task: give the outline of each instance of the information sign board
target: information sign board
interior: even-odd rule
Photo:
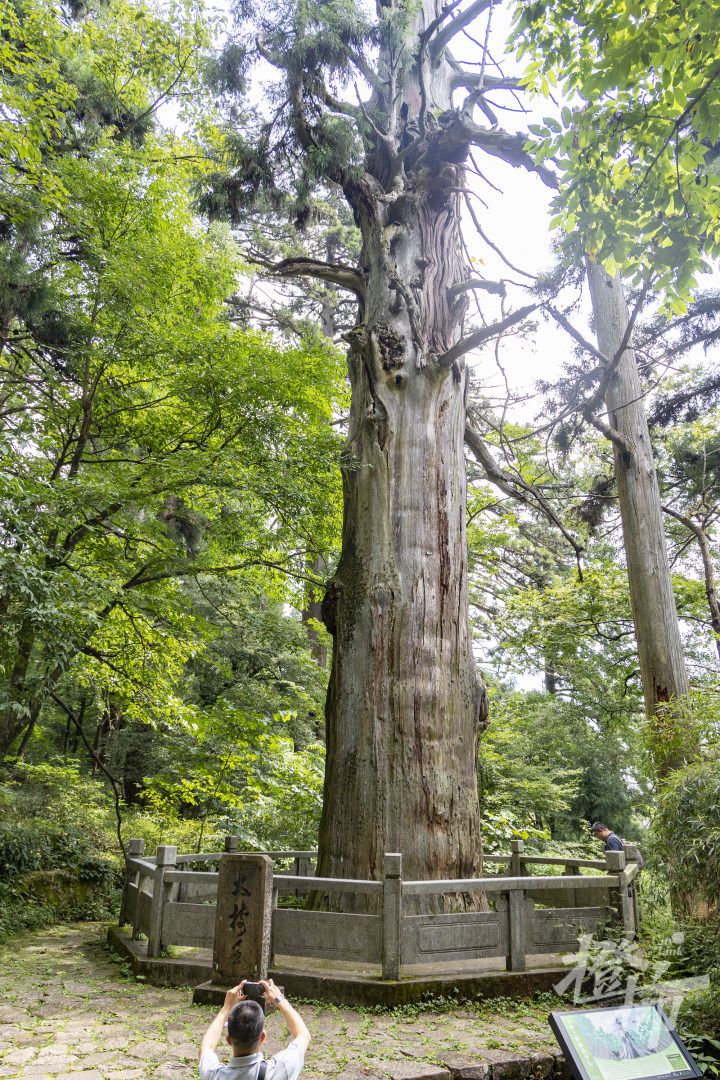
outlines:
[[[555,1011],[550,1014],[550,1025],[562,1049],[574,1080],[688,1080],[703,1075],[676,1034],[659,1005],[655,1004],[639,1004],[619,1007],[576,1011]]]

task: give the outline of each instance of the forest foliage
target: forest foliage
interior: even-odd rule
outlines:
[[[295,252],[287,210],[317,253],[358,251],[355,227],[321,183],[329,154],[358,154],[349,126],[337,118],[302,174],[279,139],[273,169],[246,91],[250,74],[241,40],[223,36],[199,5],[118,1],[60,6],[48,0],[5,0],[2,6],[0,144],[0,747],[6,759],[0,792],[0,879],[16,919],[44,918],[21,884],[37,870],[68,867],[107,886],[101,901],[110,905],[117,857],[115,803],[121,808],[122,836],[210,849],[231,831],[249,848],[314,847],[322,797],[327,666],[317,658],[327,639],[316,605],[341,542],[339,461],[348,401],[341,337],[353,316],[332,286],[299,293],[262,283],[262,263]],[[668,739],[697,730],[700,755],[659,790],[651,762],[653,745],[642,719],[640,683],[609,443],[583,419],[582,402],[596,377],[588,351],[568,343],[566,371],[554,384],[540,385],[539,421],[509,422],[476,378],[469,402],[498,471],[491,475],[469,454],[468,527],[471,603],[476,649],[491,688],[492,722],[479,746],[478,773],[485,847],[501,851],[515,835],[542,849],[588,850],[587,824],[599,818],[646,844],[663,889],[683,883],[710,905],[718,902],[720,827],[717,818],[720,626],[714,614],[708,568],[717,563],[720,508],[720,375],[711,347],[719,332],[719,300],[696,284],[720,253],[717,19],[710,5],[617,2],[609,5],[517,4],[514,37],[527,85],[568,102],[527,134],[527,149],[562,178],[554,206],[566,268],[539,283],[538,294],[577,288],[578,231],[598,258],[648,295],[636,334],[692,695],[682,718],[668,718]],[[341,56],[373,47],[362,11],[337,5],[333,34],[309,18],[297,64],[322,63],[342,91]]]

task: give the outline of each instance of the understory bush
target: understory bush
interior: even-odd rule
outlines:
[[[695,1059],[707,1077],[720,1077],[720,986],[712,985],[708,989],[696,991],[688,995],[681,1007],[677,1022],[678,1030]]]
[[[71,759],[58,758],[42,764],[19,762],[6,766],[0,774],[0,941],[16,933],[57,922],[108,917],[119,905],[123,864],[113,792],[102,776],[89,776],[80,763]],[[240,807],[218,806],[213,813],[182,817],[166,798],[121,809],[121,833],[124,844],[131,838],[141,838],[149,855],[161,844],[173,844],[182,852],[223,850],[225,835],[239,835],[241,847],[253,850],[280,848],[312,848],[316,845],[322,786],[322,756],[318,753],[292,754],[289,741],[286,754],[278,756],[273,781],[249,790]]]

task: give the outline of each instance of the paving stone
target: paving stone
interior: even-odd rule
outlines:
[[[0,1024],[20,1024],[27,1019],[27,1015],[24,1010],[10,1006],[0,1006]]]
[[[81,1055],[81,1063],[84,1069],[97,1067],[101,1068],[110,1067],[123,1063],[124,1059],[123,1055],[117,1052],[107,1051],[97,1053],[93,1053],[87,1056]]]
[[[2,1060],[3,1066],[12,1065],[26,1065],[37,1056],[37,1049],[30,1047],[26,1047],[9,1052],[4,1054]]]
[[[452,1053],[441,1054],[441,1061],[451,1072],[454,1080],[487,1080],[490,1073],[490,1063],[478,1061],[476,1056],[470,1056],[466,1054]]]
[[[553,1058],[549,1053],[545,1054],[530,1052],[515,1052],[488,1048],[477,1052],[481,1060],[491,1065],[492,1080],[544,1080],[552,1074],[554,1063]]]
[[[391,1062],[386,1064],[385,1071],[393,1080],[414,1080],[418,1078],[422,1080],[451,1080],[451,1075],[448,1069],[415,1061],[410,1062]]]

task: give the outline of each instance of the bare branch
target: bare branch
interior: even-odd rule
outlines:
[[[546,304],[545,308],[555,320],[583,349],[591,354],[605,366],[608,362],[608,358],[591,342],[582,335],[569,321],[566,317],[551,304]]]
[[[634,446],[622,433],[595,415],[591,407],[582,408],[582,415],[587,422],[606,437],[610,441],[618,447],[622,453],[632,455],[634,452]]]
[[[497,128],[484,128],[477,124],[466,114],[461,114],[457,124],[458,130],[457,135],[481,149],[490,155],[501,159],[516,168],[523,168],[537,175],[547,187],[557,191],[558,185],[557,176],[543,165],[537,163],[524,148],[526,137],[521,133],[512,134]]]
[[[509,474],[496,462],[487,444],[466,418],[465,435],[465,443],[485,473],[487,479],[510,497],[530,507],[533,499],[545,515],[558,529],[571,546],[578,560],[585,549],[565,527],[561,520],[538,489],[525,481],[522,477]]]
[[[433,56],[438,57],[453,38],[477,17],[493,5],[498,0],[475,0],[465,10],[458,13],[439,30],[430,44],[430,49]]]
[[[504,282],[495,282],[477,278],[473,278],[463,282],[458,283],[447,289],[448,297],[452,299],[461,294],[467,291],[476,290],[480,290],[502,296],[506,296],[506,288]]]
[[[511,327],[522,321],[540,306],[539,304],[530,304],[522,307],[498,322],[482,328],[464,337],[448,350],[437,358],[437,363],[442,367],[450,367],[459,358],[488,340],[498,336]]]
[[[263,267],[276,276],[287,278],[301,276],[310,276],[326,281],[353,292],[360,301],[364,302],[366,292],[365,283],[359,272],[354,268],[344,264],[335,264],[304,257],[294,257],[285,259],[277,263],[273,263],[255,256],[251,261]]]

